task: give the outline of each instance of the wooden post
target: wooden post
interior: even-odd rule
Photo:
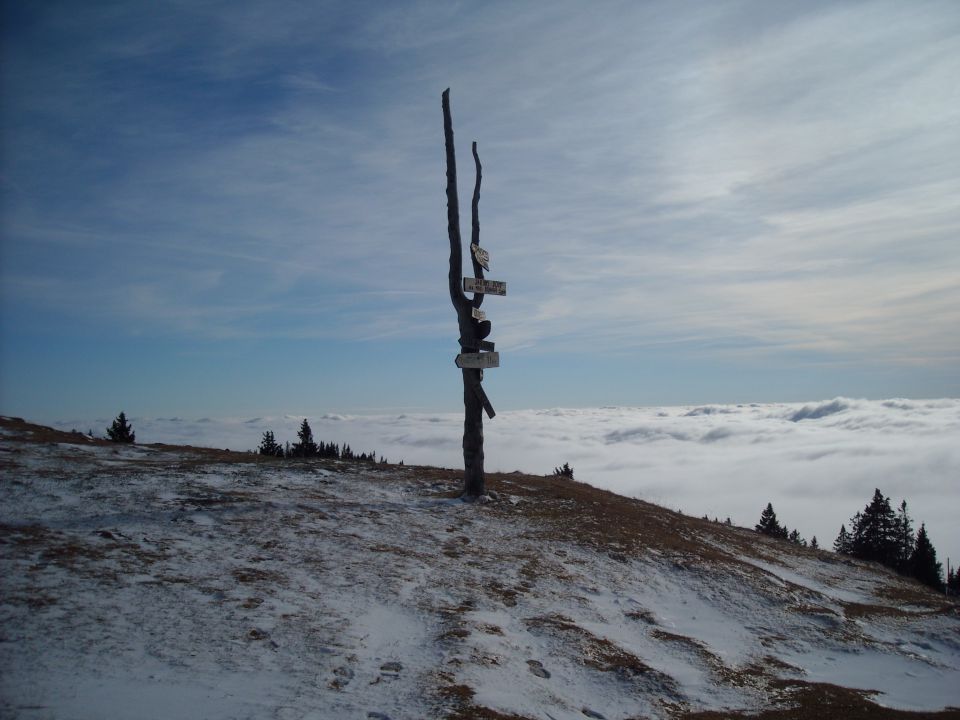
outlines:
[[[462,245],[459,222],[459,210],[454,142],[449,100],[449,88],[442,95],[446,159],[448,232],[450,245],[449,290],[452,303],[457,312],[461,349],[477,348],[481,340],[489,334],[490,322],[474,320],[472,309],[480,307],[485,296],[476,292],[472,300],[467,298],[461,286],[462,272]],[[483,434],[483,413],[485,404],[492,418],[492,409],[481,387],[482,369],[462,368],[465,413],[463,443],[464,471],[463,498],[471,499],[485,494]],[[479,228],[478,209],[481,178],[481,166],[475,142],[471,146],[477,172],[472,204],[472,244],[479,245]],[[483,278],[483,269],[471,251],[475,278]]]

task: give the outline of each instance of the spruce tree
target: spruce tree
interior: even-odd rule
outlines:
[[[128,423],[124,413],[122,410],[107,431],[110,440],[114,442],[127,443],[135,443],[135,434],[132,429],[132,425]]]
[[[313,438],[312,431],[307,420],[308,419],[304,419],[298,432],[298,437],[299,441],[292,446],[291,453],[294,457],[312,458],[317,456],[318,452],[318,448]]]
[[[941,591],[943,590],[942,571],[942,565],[936,560],[936,552],[926,533],[925,525],[921,523],[921,527],[917,534],[915,546],[911,559],[911,574],[919,581],[928,586]]]
[[[883,496],[879,489],[875,489],[874,497],[862,513],[858,513],[852,521],[853,525],[851,554],[860,559],[879,562],[889,567],[895,568],[897,563],[898,549],[896,526],[897,522],[895,514],[890,506],[889,499]]]
[[[842,524],[838,535],[833,544],[833,549],[835,553],[849,555],[851,551],[852,540],[850,535],[847,531],[844,524]]]
[[[787,538],[788,534],[786,527],[780,525],[771,502],[766,507],[762,512],[760,521],[755,527],[755,531],[765,534],[772,537]]]
[[[912,521],[907,511],[907,503],[904,498],[899,506],[896,518],[894,531],[896,542],[896,551],[895,566],[898,571],[904,574],[909,574],[915,542]]]
[[[960,572],[953,568],[949,569],[947,586],[951,593],[955,595],[960,595]]]
[[[269,430],[264,432],[262,440],[258,450],[260,455],[273,456],[277,456],[282,455],[282,448],[275,440],[273,431]]]
[[[819,546],[818,541],[815,535],[811,538],[810,544],[810,548],[815,550],[819,549]]]

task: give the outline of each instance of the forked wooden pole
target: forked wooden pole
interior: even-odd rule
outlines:
[[[475,348],[484,334],[489,332],[489,323],[480,323],[472,317],[472,308],[480,306],[484,295],[476,293],[473,300],[468,299],[461,288],[462,272],[462,245],[459,222],[459,209],[454,141],[449,101],[449,88],[442,93],[446,158],[448,231],[450,246],[449,284],[451,301],[457,313],[461,348]],[[483,432],[483,415],[485,397],[480,386],[482,370],[465,367],[462,371],[465,413],[463,443],[464,469],[463,497],[470,499],[485,495]],[[478,207],[481,177],[481,166],[474,142],[473,151],[476,167],[476,183],[473,197],[471,241],[475,244],[479,243]],[[471,252],[476,277],[483,277],[481,268]]]

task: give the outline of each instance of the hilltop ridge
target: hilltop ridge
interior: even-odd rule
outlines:
[[[285,461],[243,453],[164,445],[116,445],[3,417],[0,421],[0,554],[4,590],[0,606],[0,714],[4,717],[136,717],[415,718],[653,718],[960,717],[960,615],[957,604],[879,566],[758,536],[750,530],[704,521],[564,478],[490,473],[491,502],[465,504],[457,499],[461,471],[419,466],[359,465],[337,461]]]

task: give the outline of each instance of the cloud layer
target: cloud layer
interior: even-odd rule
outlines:
[[[485,424],[486,470],[548,474],[567,461],[574,469],[576,479],[698,516],[705,515],[753,527],[767,502],[772,502],[781,522],[829,548],[841,525],[868,503],[876,487],[896,503],[906,498],[916,523],[924,522],[943,560],[960,561],[960,531],[955,520],[958,508],[957,479],[960,475],[960,400],[895,400],[873,401],[839,398],[804,404],[766,404],[647,408],[558,409],[504,412]],[[423,414],[348,416],[327,414],[308,417],[316,439],[350,444],[355,451],[375,450],[392,461],[462,468],[462,414]],[[133,419],[140,441],[196,444],[243,449],[256,447],[265,429],[272,429],[279,440],[295,441],[301,415],[233,420]],[[86,429],[84,422],[74,421],[59,425]],[[100,418],[97,429],[108,422]]]

